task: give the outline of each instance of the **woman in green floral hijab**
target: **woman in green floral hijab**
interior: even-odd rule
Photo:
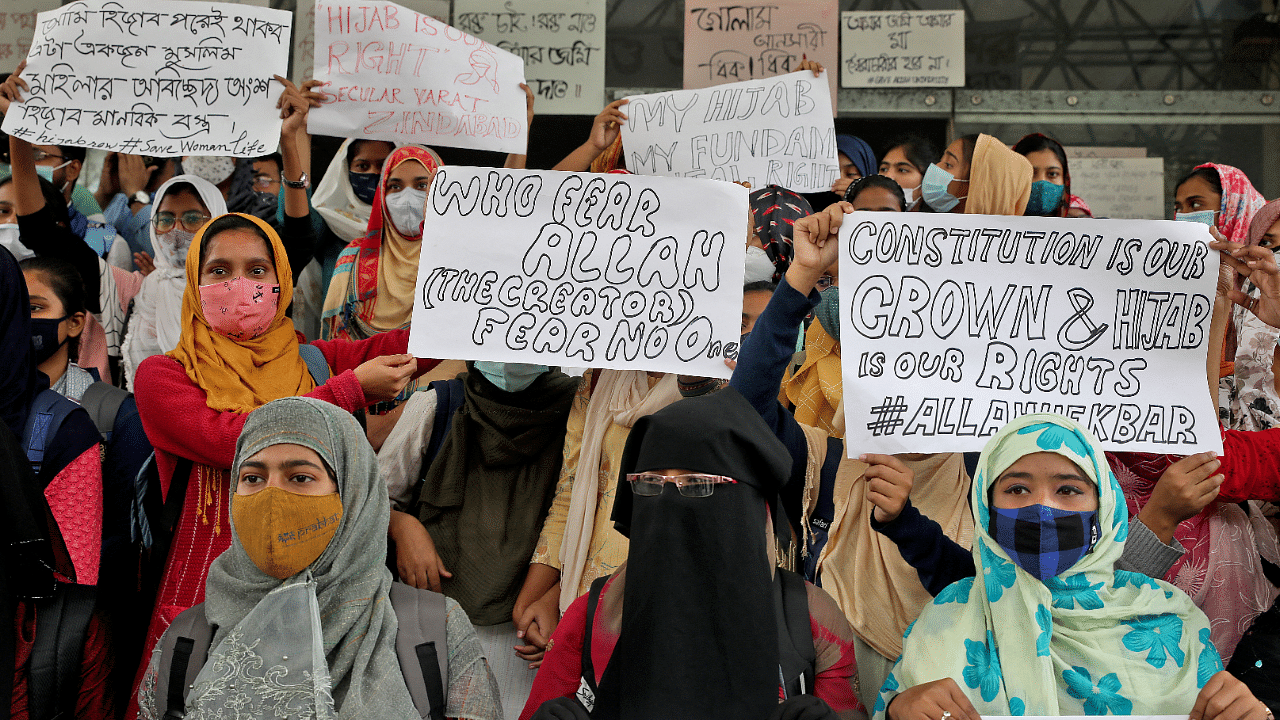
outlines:
[[[978,575],[955,583],[940,593],[907,631],[903,653],[881,690],[873,715],[880,720],[975,720],[981,715],[1191,715],[1192,720],[1268,720],[1270,712],[1227,672],[1209,638],[1208,620],[1186,595],[1170,584],[1114,568],[1128,534],[1128,518],[1121,491],[1096,440],[1078,423],[1052,414],[1037,414],[1020,417],[1002,428],[985,447],[970,494],[975,520],[974,557]]]

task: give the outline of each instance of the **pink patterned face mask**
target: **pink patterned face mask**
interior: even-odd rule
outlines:
[[[264,334],[277,313],[280,288],[278,284],[261,283],[238,276],[232,279],[199,287],[204,314],[207,322],[214,331],[236,341],[250,340]]]

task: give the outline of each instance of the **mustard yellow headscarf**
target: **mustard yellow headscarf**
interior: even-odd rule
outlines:
[[[1029,200],[1034,171],[1027,158],[1017,153],[993,136],[981,134],[975,144],[971,167],[968,199],[965,209],[965,214],[978,214],[1023,216]]]
[[[167,355],[183,365],[189,378],[206,393],[208,407],[221,411],[248,412],[273,400],[306,394],[314,388],[315,384],[299,352],[299,344],[293,323],[285,314],[291,302],[294,288],[291,269],[283,243],[267,223],[250,215],[233,213],[254,223],[269,240],[280,290],[278,307],[272,323],[262,335],[245,341],[236,341],[213,331],[205,318],[199,290],[200,256],[206,232],[218,220],[209,221],[193,239],[186,258],[186,284],[182,303],[183,325],[178,346]]]

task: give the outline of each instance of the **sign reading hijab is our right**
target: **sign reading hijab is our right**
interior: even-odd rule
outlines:
[[[1028,413],[1051,412],[1078,420],[1109,450],[1182,454],[1222,449],[1215,404],[1206,379],[1206,362],[1219,262],[1204,225],[1181,222],[857,212],[846,216],[840,230],[840,316],[847,445],[850,452],[976,452],[1007,421]]]
[[[736,358],[739,342],[749,191],[733,183],[709,180],[445,166],[436,174],[427,201],[409,351],[419,356],[667,372],[710,377],[729,377],[725,359]]]

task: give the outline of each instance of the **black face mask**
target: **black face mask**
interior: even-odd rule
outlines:
[[[38,365],[53,356],[70,338],[60,341],[58,339],[58,329],[61,322],[67,319],[71,316],[67,315],[57,319],[43,318],[32,318],[30,322],[34,362]]]
[[[253,194],[253,200],[248,209],[248,213],[270,223],[274,221],[277,215],[278,201],[276,194],[255,191]]]
[[[353,192],[362,202],[372,205],[374,201],[381,175],[377,173],[365,173],[349,172],[349,179]]]

